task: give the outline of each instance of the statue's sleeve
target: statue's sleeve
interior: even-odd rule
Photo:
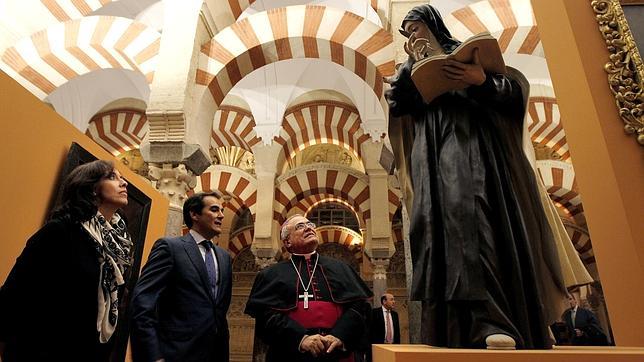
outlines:
[[[488,104],[492,106],[506,106],[510,104],[517,105],[520,109],[513,109],[517,107],[508,108],[513,111],[522,112],[522,90],[519,84],[510,77],[502,74],[486,73],[486,79],[484,83],[478,86],[471,86],[467,88],[468,95],[479,102],[479,103]]]
[[[423,101],[411,78],[411,71],[412,61],[409,60],[400,66],[396,74],[392,77],[390,89],[385,94],[388,103],[391,116],[398,117],[415,113],[416,110],[423,105]]]

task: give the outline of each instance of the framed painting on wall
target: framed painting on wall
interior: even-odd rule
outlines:
[[[615,102],[618,108],[620,117],[624,124],[624,130],[626,134],[633,135],[641,146],[644,146],[644,64],[641,53],[644,42],[644,0],[591,0],[591,5],[609,53],[609,58],[604,67],[608,77],[609,87],[615,98]]]

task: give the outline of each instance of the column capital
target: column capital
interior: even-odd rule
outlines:
[[[276,263],[277,261],[276,257],[280,251],[280,249],[275,247],[275,245],[273,245],[272,238],[255,238],[251,246],[251,250],[255,257],[255,261],[259,268],[263,269],[267,267]]]
[[[153,164],[182,164],[196,175],[200,174],[211,165],[211,161],[209,157],[199,144],[191,144],[181,141],[166,142],[144,142],[141,146],[140,150],[144,161]]]
[[[373,258],[372,257],[371,262],[373,266],[373,276],[374,280],[385,280],[387,279],[386,275],[388,266],[389,266],[391,259],[389,258]]]
[[[187,192],[191,189],[195,187],[197,182],[196,177],[192,171],[188,170],[184,164],[175,165],[171,163],[166,163],[162,164],[149,164],[149,177],[153,180],[158,191],[170,201],[171,206],[181,208],[187,197]]]

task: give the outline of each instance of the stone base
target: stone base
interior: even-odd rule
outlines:
[[[556,347],[551,350],[517,350],[513,351],[472,349],[453,349],[432,347],[425,345],[380,345],[373,345],[373,362],[458,362],[465,361],[488,362],[611,362],[623,362],[644,361],[644,348],[638,347],[576,347],[568,346]]]

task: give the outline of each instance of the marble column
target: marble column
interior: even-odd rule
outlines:
[[[187,192],[196,186],[196,176],[182,164],[174,165],[170,163],[163,164],[149,164],[149,176],[158,191],[170,201],[165,236],[180,236],[182,231],[183,219],[182,207],[184,202],[187,198]]]
[[[159,49],[158,60],[150,90],[150,96],[146,113],[148,120],[149,130],[140,147],[141,153],[146,162],[162,164],[169,163],[177,164],[181,163],[197,175],[202,173],[211,163],[208,153],[210,146],[210,136],[212,128],[212,117],[199,115],[201,95],[195,83],[196,71],[201,45],[212,36],[202,30],[202,20],[200,16],[203,0],[163,0],[165,14],[164,26]]]
[[[280,145],[276,144],[269,145],[262,145],[254,148],[253,152],[256,158],[255,160],[257,180],[257,199],[254,238],[251,249],[256,258],[256,262],[261,269],[276,263],[276,257],[281,249],[281,243],[279,240],[279,226],[273,219],[273,205],[275,197],[275,182],[277,175],[277,160],[281,150]]]

